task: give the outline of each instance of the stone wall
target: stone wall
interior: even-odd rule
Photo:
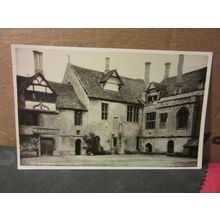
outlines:
[[[171,141],[175,142],[174,143],[174,153],[183,153],[183,145],[190,139],[188,138],[172,137],[174,138],[142,138],[142,140],[140,146],[141,152],[145,152],[146,151],[145,147],[149,142],[152,146],[152,152],[155,153],[167,153],[168,142]]]
[[[85,114],[83,128],[83,133],[88,133],[92,132],[101,137],[101,144],[105,150],[111,150],[113,146],[113,136],[117,138],[117,145],[120,145],[120,135],[121,137],[121,150],[120,148],[121,153],[124,152],[124,149],[135,150],[136,148],[136,137],[140,135],[141,119],[142,113],[140,108],[139,113],[139,122],[127,122],[127,104],[105,101],[90,99],[89,108],[87,113]],[[108,120],[102,120],[101,118],[101,103],[108,103]]]
[[[73,110],[68,110],[60,109],[59,111],[60,125],[60,129],[58,141],[58,147],[56,151],[57,154],[63,154],[74,155],[75,153],[75,141],[78,139],[82,140],[81,141],[81,149],[83,149],[83,147],[85,144],[83,141],[83,136],[84,134],[82,130],[83,125],[79,126],[75,126],[75,111]],[[84,121],[84,113],[83,111],[82,122],[82,123],[86,123]],[[79,133],[76,132],[79,131]]]
[[[183,99],[178,99],[171,101],[164,102],[163,104],[157,104],[145,107],[144,109],[143,132],[143,136],[150,137],[165,136],[163,137],[172,136],[191,136],[192,134],[193,116],[195,103],[195,99],[190,98],[187,98]],[[183,107],[185,107],[188,109],[189,113],[188,121],[186,129],[177,129],[177,121],[176,117],[178,110]],[[145,120],[146,113],[150,113],[148,112],[156,112],[156,125],[155,129],[145,129],[145,124],[146,118]],[[167,123],[167,127],[162,129],[161,127],[160,129],[160,114],[162,113],[168,113]]]
[[[196,123],[194,119],[200,121],[201,114],[195,117],[195,112],[201,112],[201,109],[195,111],[195,108],[198,108],[198,99],[195,95],[195,91],[194,93],[183,94],[175,96],[164,98],[159,101],[155,102],[152,104],[148,105],[144,108],[143,117],[143,131],[142,135],[143,135],[141,146],[142,151],[144,151],[145,145],[149,142],[153,147],[153,152],[167,152],[167,144],[169,140],[174,141],[174,152],[183,152],[183,145],[191,138],[193,138],[194,132],[195,134],[193,125]],[[178,110],[183,107],[186,107],[189,112],[188,120],[186,129],[177,129],[177,117],[176,117]],[[156,112],[156,124],[155,129],[145,129],[146,114],[151,112]],[[160,128],[160,113],[168,113],[167,124],[166,128]],[[202,108],[200,103],[199,108]]]
[[[56,114],[44,112],[42,113],[40,113],[39,116],[38,121],[39,119],[39,127],[49,128],[56,129],[56,128],[59,129],[59,114]]]

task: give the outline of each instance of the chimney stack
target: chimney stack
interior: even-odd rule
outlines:
[[[111,71],[110,70],[110,58],[108,57],[106,57],[106,59],[105,72]]]
[[[35,74],[38,73],[44,74],[43,73],[43,58],[42,60],[43,56],[43,53],[38,51],[33,51],[34,57],[34,62]]]
[[[182,83],[182,76],[183,70],[184,56],[185,55],[181,54],[179,56],[178,66],[177,73],[177,82],[175,83],[180,84]]]
[[[165,63],[165,73],[164,78],[165,80],[169,78],[169,75],[171,63],[170,62],[166,62],[168,63]]]
[[[149,85],[150,70],[150,68],[151,62],[145,62],[145,87],[146,89]]]

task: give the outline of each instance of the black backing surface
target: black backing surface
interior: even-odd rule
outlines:
[[[199,188],[202,183],[205,172],[205,164],[201,170],[17,170],[16,155],[16,148],[12,148],[0,146],[0,192],[61,192],[65,193],[70,192],[101,192],[114,192],[121,193],[125,192],[129,193],[136,192],[171,192],[199,192]]]

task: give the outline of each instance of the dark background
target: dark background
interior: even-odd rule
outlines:
[[[205,164],[202,169],[196,170],[17,170],[16,155],[16,148],[0,147],[0,192],[52,192],[56,193],[77,192],[91,192],[96,193],[109,192],[121,193],[128,192],[132,193],[151,192],[161,193],[166,192],[166,193],[187,192],[199,192],[205,173]]]

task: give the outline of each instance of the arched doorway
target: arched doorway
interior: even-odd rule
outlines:
[[[174,141],[170,140],[169,140],[167,144],[167,154],[173,154],[174,152]]]
[[[145,146],[145,152],[150,153],[152,153],[152,145],[149,143],[148,142]]]
[[[75,155],[81,155],[81,140],[79,139],[78,138],[75,142]]]

